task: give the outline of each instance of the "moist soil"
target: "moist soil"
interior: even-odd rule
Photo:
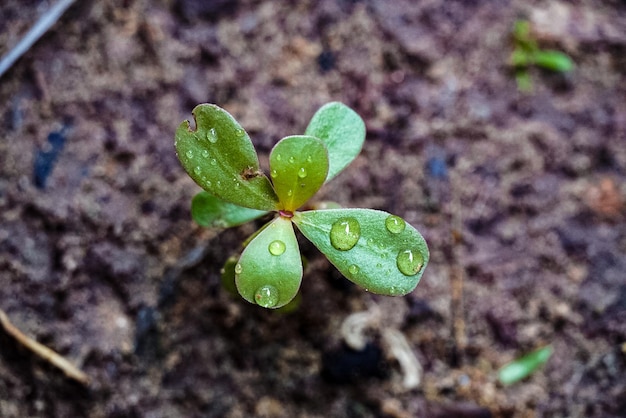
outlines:
[[[437,1],[333,0],[311,1],[89,0],[78,2],[0,79],[0,306],[17,328],[80,367],[91,379],[89,386],[76,382],[0,330],[0,417],[626,417],[626,6],[621,1]],[[398,298],[373,295],[351,284],[306,240],[299,244],[307,262],[298,309],[281,313],[254,306],[222,289],[219,269],[263,220],[228,230],[201,229],[190,218],[190,200],[199,189],[180,167],[173,146],[175,129],[199,102],[215,103],[230,111],[250,134],[263,162],[280,137],[302,132],[317,107],[335,99],[353,107],[367,123],[367,137],[362,154],[319,195],[348,207],[370,207],[398,214],[420,230],[430,245],[431,260],[415,292]],[[519,92],[508,61],[513,48],[510,33],[517,18],[528,18],[539,46],[567,53],[577,65],[570,74],[557,74],[531,67],[532,92]],[[0,7],[0,54],[5,54],[54,1],[5,0]],[[502,386],[496,371],[510,360],[550,343],[555,352],[546,365],[518,384]],[[365,347],[359,351],[349,347],[341,325],[356,312],[373,317],[363,334]],[[408,342],[408,363],[399,360],[383,335],[393,329]],[[408,364],[413,364],[419,385],[407,385]]]

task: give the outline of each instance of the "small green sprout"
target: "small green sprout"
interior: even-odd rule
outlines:
[[[285,137],[274,146],[269,157],[269,177],[261,170],[255,149],[247,133],[230,114],[216,105],[200,104],[192,112],[196,126],[193,130],[186,120],[177,128],[175,145],[178,157],[187,173],[203,190],[192,199],[192,216],[200,225],[208,227],[232,227],[275,211],[276,216],[244,243],[245,248],[238,259],[228,261],[224,269],[223,282],[228,284],[228,276],[234,272],[236,289],[245,300],[267,308],[279,308],[288,304],[298,293],[303,273],[303,265],[293,225],[321,251],[345,277],[373,293],[395,296],[410,293],[419,282],[429,258],[428,247],[421,234],[401,218],[379,210],[363,209],[344,209],[325,201],[323,209],[298,211],[324,184],[342,171],[360,153],[365,137],[365,124],[353,110],[337,101],[323,106],[315,113],[304,134]]]
[[[532,81],[529,74],[529,68],[533,65],[550,71],[564,73],[572,71],[574,67],[574,64],[570,57],[560,51],[540,49],[532,35],[529,22],[525,20],[517,20],[514,25],[513,33],[514,49],[510,58],[510,64],[513,66],[519,91],[532,91]]]
[[[509,385],[517,382],[525,378],[531,374],[541,366],[549,359],[553,352],[552,346],[548,345],[534,351],[503,366],[498,372],[498,378],[501,383],[505,385]]]

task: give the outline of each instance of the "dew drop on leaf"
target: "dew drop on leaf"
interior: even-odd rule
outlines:
[[[292,156],[289,158],[289,163],[293,163],[291,164],[295,163],[295,158],[296,157]]]
[[[207,131],[207,140],[211,143],[216,143],[218,139],[217,134],[215,128],[212,128]]]
[[[210,160],[210,164],[214,166],[217,164],[217,160],[214,158]]]
[[[406,225],[405,221],[401,218],[395,215],[389,215],[385,221],[385,225],[388,231],[394,234],[398,234],[404,231]]]
[[[308,163],[312,163],[312,156],[310,155],[308,155],[306,159],[306,160]]]
[[[186,153],[187,158],[191,159],[192,157],[193,159],[193,152],[192,150],[188,150]]]
[[[307,170],[303,167],[301,167],[298,172],[298,177],[301,178],[305,178],[307,175]]]
[[[398,252],[397,256],[396,261],[397,266],[401,273],[407,276],[411,276],[415,275],[422,269],[424,262],[423,257],[420,252],[409,249]]]
[[[280,153],[279,152],[276,156],[276,160],[279,161],[283,160],[282,159],[282,157]]]
[[[243,269],[240,263],[237,263],[234,270],[236,274],[241,274],[243,270]]]
[[[271,254],[275,256],[279,256],[283,254],[286,250],[286,246],[284,242],[280,240],[274,240],[269,244],[268,249]]]
[[[353,276],[359,273],[359,267],[356,265],[350,265],[348,269],[349,273]]]
[[[356,219],[351,217],[342,218],[333,223],[330,233],[330,240],[333,247],[338,250],[345,251],[352,249],[356,244],[361,236],[360,225]]]
[[[236,135],[239,137],[243,137],[245,135],[245,131],[242,129],[240,128],[236,130]]]
[[[288,196],[292,196],[293,194],[293,190],[289,189],[287,193]]]
[[[207,150],[202,150],[202,157],[207,158],[209,155],[209,151]]]
[[[201,167],[200,166],[196,166],[193,170],[196,175],[200,175],[201,171]]]
[[[276,178],[278,175],[277,170],[273,169],[270,174],[272,178]]]
[[[278,303],[279,297],[279,292],[274,286],[266,285],[259,288],[255,293],[255,300],[257,304],[265,308],[270,308],[274,307]]]

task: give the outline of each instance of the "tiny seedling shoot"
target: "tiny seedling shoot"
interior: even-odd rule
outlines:
[[[243,298],[266,308],[279,308],[289,303],[298,293],[303,273],[302,261],[293,225],[320,250],[343,275],[356,284],[373,293],[394,296],[404,295],[412,291],[419,282],[429,258],[428,247],[421,234],[401,218],[380,210],[339,208],[310,210],[300,210],[323,185],[342,171],[360,153],[365,137],[365,123],[352,109],[336,101],[325,105],[316,112],[303,135],[286,136],[274,146],[269,157],[269,177],[261,170],[256,152],[248,134],[230,114],[214,104],[199,104],[192,112],[195,122],[194,129],[187,120],[179,126],[174,137],[177,155],[187,173],[203,190],[192,199],[192,216],[200,225],[210,227],[229,227],[238,225],[272,212],[277,215],[245,242],[244,250],[233,266],[236,288]]]

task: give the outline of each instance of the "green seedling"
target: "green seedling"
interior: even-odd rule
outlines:
[[[288,304],[298,293],[303,273],[303,265],[293,225],[321,251],[340,272],[353,282],[374,293],[395,296],[404,295],[412,291],[419,282],[429,258],[428,247],[421,234],[400,217],[379,210],[365,209],[345,209],[326,201],[313,210],[301,209],[324,184],[336,176],[360,153],[365,137],[365,124],[355,112],[341,103],[333,102],[323,106],[315,113],[304,134],[285,137],[274,146],[269,157],[269,177],[261,169],[256,152],[248,134],[230,114],[216,105],[200,104],[193,111],[195,128],[186,120],[177,128],[175,145],[178,157],[187,173],[203,190],[192,199],[192,215],[196,222],[205,227],[229,227],[239,225],[274,211],[275,217],[245,242],[243,251],[238,259],[230,259],[223,270],[223,282],[228,288],[229,278],[234,275],[236,289],[243,298],[266,308],[279,308]]]
[[[549,345],[534,351],[503,366],[498,372],[498,378],[501,383],[505,385],[509,385],[517,382],[525,378],[531,374],[544,364],[545,364],[552,354],[554,349]]]
[[[513,33],[514,49],[510,59],[510,64],[513,66],[519,91],[532,91],[532,82],[529,72],[530,67],[535,66],[554,72],[565,73],[573,70],[574,64],[570,57],[559,51],[541,49],[532,35],[529,22],[525,20],[517,20],[514,25]]]

